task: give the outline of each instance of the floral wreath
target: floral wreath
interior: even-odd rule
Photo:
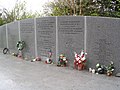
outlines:
[[[8,48],[4,48],[3,50],[3,54],[6,54],[10,51],[9,50]]]
[[[18,41],[16,45],[17,49],[19,50],[23,50],[25,46],[25,42],[23,41]]]

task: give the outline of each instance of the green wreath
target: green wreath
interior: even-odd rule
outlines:
[[[18,41],[16,45],[17,49],[19,50],[23,50],[25,47],[25,42],[23,41]]]

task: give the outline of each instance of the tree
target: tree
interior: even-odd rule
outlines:
[[[87,5],[87,7],[88,7],[90,3],[88,2],[92,0],[58,0],[53,2],[48,3],[44,6],[45,10],[44,14],[47,15],[57,16],[66,15],[84,15],[84,10],[87,10],[85,9]]]
[[[20,20],[29,18],[33,18],[41,16],[38,12],[33,13],[29,11],[30,12],[27,11],[26,6],[26,2],[25,1],[23,2],[16,2],[16,3],[13,9],[12,10],[8,10],[4,8],[3,7],[2,14],[0,17],[0,25],[4,25],[3,24],[12,22],[16,20]]]
[[[72,1],[70,0],[57,0],[59,1],[50,2],[44,5],[44,15],[52,16],[50,15],[55,16],[69,15],[74,15],[75,13],[75,9],[72,9],[75,7],[73,3],[74,3],[73,0]]]
[[[47,8],[45,14],[46,12],[46,15],[58,16],[65,15],[82,15],[89,16],[87,15],[92,16],[100,16],[115,17],[120,17],[120,0],[56,0],[58,1],[51,2],[47,4],[46,4],[45,8]]]
[[[57,1],[53,2],[50,2],[44,5],[44,15],[47,16],[55,16],[68,15],[69,14],[68,9],[69,11],[69,6],[65,5],[65,3],[60,1],[57,2]]]
[[[23,2],[17,2],[15,5],[15,6],[10,13],[10,14],[14,21],[15,20],[19,20],[28,18],[32,18],[39,17],[41,15],[37,12],[33,13],[29,11],[30,12],[27,11],[26,6],[26,2],[25,1]]]
[[[104,16],[115,17],[120,17],[120,0],[95,0],[95,5],[96,5],[98,9],[97,14],[98,12],[100,16]]]
[[[90,15],[94,16],[92,15],[98,16],[113,17],[120,17],[120,0],[88,0],[88,3],[86,0],[83,1],[85,2],[86,1],[86,3],[87,4],[83,3],[84,7],[84,13],[83,11],[84,15],[89,15],[92,16]]]

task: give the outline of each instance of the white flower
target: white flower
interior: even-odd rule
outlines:
[[[37,60],[35,59],[32,60],[33,62]]]
[[[89,72],[92,72],[92,68],[89,68]]]
[[[92,73],[95,73],[95,69],[92,69]]]
[[[80,63],[81,63],[81,60],[77,61]]]
[[[76,61],[79,61],[80,59],[80,57],[78,57],[77,56]]]
[[[66,57],[63,57],[63,61],[66,61]]]
[[[102,70],[102,68],[98,68],[98,71]]]
[[[80,59],[82,60],[83,61],[87,58],[84,57]]]
[[[113,71],[114,71],[114,69],[110,70]]]
[[[49,63],[49,58],[46,59],[47,63]]]

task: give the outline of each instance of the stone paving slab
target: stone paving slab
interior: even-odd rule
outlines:
[[[49,65],[42,62],[33,62],[27,61],[17,58],[13,56],[7,55],[3,55],[1,52],[0,55],[0,90],[120,90],[120,78],[112,76],[113,77],[109,77],[105,75],[98,75],[90,73],[86,71],[78,71],[71,68],[65,67],[58,67],[55,65]]]

